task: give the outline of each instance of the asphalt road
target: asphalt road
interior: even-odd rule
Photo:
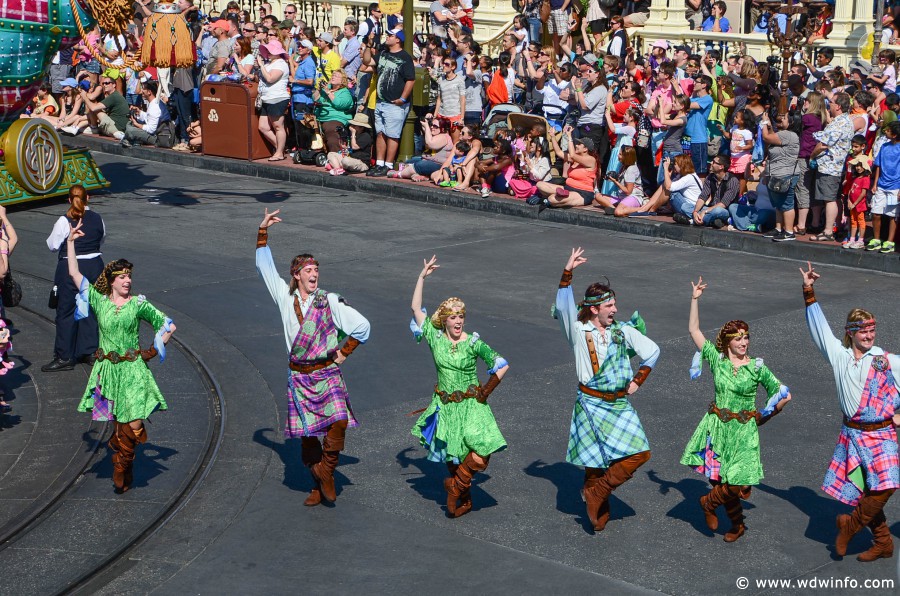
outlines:
[[[135,263],[134,287],[175,318],[179,334],[205,361],[221,386],[228,413],[225,444],[207,480],[187,506],[120,569],[105,593],[395,593],[402,591],[453,593],[661,592],[679,594],[801,593],[799,587],[764,588],[756,580],[891,580],[898,584],[896,558],[863,565],[854,556],[868,547],[868,532],[854,539],[843,561],[831,555],[835,515],[849,509],[819,491],[841,423],[831,370],[810,342],[804,318],[798,263],[571,226],[504,217],[190,169],[97,154],[113,189],[91,201],[108,225],[105,258],[125,257]],[[621,319],[639,309],[663,354],[649,380],[633,399],[651,444],[653,458],[612,498],[612,521],[601,535],[590,531],[579,495],[582,471],[563,462],[575,389],[574,366],[562,334],[548,313],[563,266],[572,246],[585,247],[590,262],[576,271],[575,291],[606,275],[617,293]],[[299,448],[280,435],[286,409],[284,345],[277,312],[253,266],[256,229],[265,208],[279,208],[284,222],[271,230],[270,244],[278,266],[285,270],[293,254],[312,251],[321,263],[320,286],[343,295],[372,322],[371,340],[354,353],[344,369],[360,427],[350,431],[338,471],[339,500],[334,507],[303,508],[311,480],[299,461]],[[760,432],[765,478],[747,506],[747,535],[730,545],[717,533],[707,531],[696,499],[708,489],[704,480],[677,461],[713,395],[709,374],[690,382],[687,371],[695,348],[686,333],[691,280],[700,275],[710,284],[701,306],[701,323],[710,338],[725,321],[741,317],[752,325],[751,355],[761,358],[793,392],[794,402]],[[426,284],[425,301],[429,309],[450,295],[467,302],[467,325],[511,362],[510,372],[490,401],[509,445],[475,481],[473,513],[454,521],[443,516],[443,467],[429,462],[408,432],[414,420],[405,414],[426,405],[436,375],[426,346],[417,346],[408,330],[410,295],[423,259],[437,253],[442,267]],[[897,349],[896,277],[819,265],[818,296],[836,331],[850,307],[863,306],[878,315],[880,346]],[[52,278],[54,259],[43,242],[64,206],[47,204],[19,208],[11,215],[21,238],[12,267],[32,275]],[[885,509],[898,536],[899,500]]]

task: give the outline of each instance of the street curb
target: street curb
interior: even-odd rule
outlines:
[[[496,196],[484,199],[475,194],[452,192],[438,187],[418,185],[362,176],[331,176],[318,169],[269,165],[240,160],[145,147],[124,148],[119,143],[101,138],[81,135],[77,139],[65,138],[65,144],[72,147],[85,147],[94,151],[216,172],[255,177],[400,199],[417,201],[429,204],[594,228],[720,249],[740,251],[755,255],[798,260],[900,275],[900,260],[896,254],[884,255],[802,242],[775,243],[758,235],[682,225],[639,218],[618,218],[580,209],[548,209],[538,214],[538,208],[520,201]]]

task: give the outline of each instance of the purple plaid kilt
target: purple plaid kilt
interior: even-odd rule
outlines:
[[[850,428],[844,424],[822,487],[825,492],[846,505],[856,506],[864,492],[878,491],[900,488],[900,458],[898,454],[897,434],[893,425],[874,431],[866,431]],[[861,398],[860,406],[850,421],[867,423],[891,419],[900,400],[887,357],[877,355],[873,360]]]

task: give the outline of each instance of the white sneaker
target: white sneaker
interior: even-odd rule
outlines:
[[[115,131],[117,132],[113,133],[113,138],[117,139],[116,140],[120,141],[125,138],[125,133],[124,133],[120,131]]]
[[[77,136],[80,132],[79,128],[74,125],[70,125],[62,128],[60,130],[61,133],[71,136]]]
[[[851,244],[850,248],[855,250],[864,249],[865,247],[865,243],[861,240],[857,240]]]
[[[485,199],[490,198],[491,194],[491,189],[488,187],[482,187],[480,192],[481,196],[481,197]]]

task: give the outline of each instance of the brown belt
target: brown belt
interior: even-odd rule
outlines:
[[[435,387],[435,392],[439,397],[442,403],[446,404],[449,402],[459,403],[470,398],[475,399],[480,403],[486,403],[487,399],[483,396],[481,387],[479,385],[471,384],[465,392],[461,391],[455,391],[451,393],[448,393],[439,389],[437,385]]]
[[[581,392],[589,396],[612,402],[622,398],[627,397],[628,393],[625,389],[615,392],[602,392],[591,388],[581,383],[579,383],[578,387]]]
[[[132,362],[142,358],[145,362],[159,354],[154,346],[145,350],[137,349],[128,349],[123,355],[113,351],[104,353],[102,349],[98,348],[94,355],[98,361],[102,361],[107,360],[114,364],[117,364],[123,361],[127,361]]]
[[[751,420],[759,420],[759,413],[755,410],[742,410],[738,412],[733,412],[726,408],[718,408],[714,402],[711,402],[708,412],[717,416],[722,422],[726,423],[732,420],[738,420],[741,424],[745,424]]]
[[[292,371],[299,372],[303,374],[308,374],[334,364],[334,357],[328,357],[327,359],[310,363],[302,363],[296,364],[293,362],[289,361],[289,367]]]
[[[882,429],[890,426],[894,423],[892,419],[887,419],[875,422],[857,422],[844,417],[843,420],[844,425],[850,428],[863,431],[873,431]]]

